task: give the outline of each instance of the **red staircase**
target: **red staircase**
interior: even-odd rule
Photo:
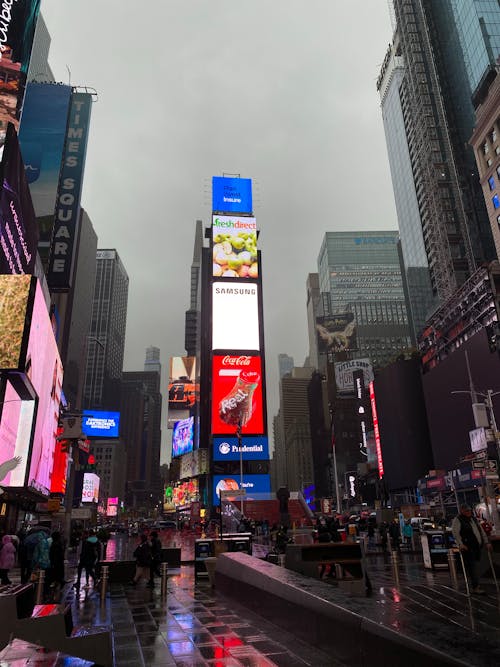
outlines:
[[[270,526],[280,523],[279,501],[276,499],[271,500],[253,500],[245,502],[244,507],[244,515],[249,519],[257,521],[267,519]],[[295,523],[297,527],[303,524],[308,525],[312,524],[311,520],[299,499],[289,499],[288,504],[288,509],[291,524]]]

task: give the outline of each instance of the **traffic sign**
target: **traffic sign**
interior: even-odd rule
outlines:
[[[475,469],[484,469],[486,466],[486,462],[483,458],[482,460],[473,460],[472,463],[472,468]]]

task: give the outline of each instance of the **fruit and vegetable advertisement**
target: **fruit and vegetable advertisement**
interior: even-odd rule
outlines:
[[[212,227],[213,249],[213,277],[234,278],[258,278],[257,243],[257,234],[256,219],[252,217],[213,216]]]
[[[247,435],[259,435],[264,433],[263,399],[262,384],[262,369],[260,356],[214,355],[213,360],[212,389],[212,434],[227,434],[236,435],[237,427],[241,425],[241,433]]]
[[[212,286],[212,350],[250,350],[258,352],[260,348],[258,303],[258,285],[247,282],[237,283],[233,281],[215,281]]]

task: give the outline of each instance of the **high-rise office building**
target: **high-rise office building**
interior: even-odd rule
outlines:
[[[39,14],[36,25],[31,55],[27,77],[28,82],[34,81],[43,82],[54,82],[54,77],[48,62],[49,53],[51,41],[51,37],[42,14]]]
[[[129,278],[116,249],[97,250],[96,261],[96,276],[92,309],[92,317],[87,346],[87,360],[83,401],[84,407],[92,409],[96,408],[119,409],[119,389],[123,366]]]
[[[294,366],[294,362],[293,357],[281,352],[278,356],[279,374],[281,380],[285,375],[290,373]]]
[[[201,220],[197,220],[196,223],[194,248],[191,269],[190,296],[190,306],[185,315],[185,348],[187,356],[199,356],[200,335],[201,301],[201,270],[203,243],[203,224]]]
[[[160,349],[154,346],[149,346],[146,350],[146,354],[144,366],[144,371],[151,371],[156,372],[161,375]]]
[[[323,316],[344,315],[352,320],[350,341],[344,352],[350,356],[370,358],[374,366],[382,367],[400,351],[411,346],[410,331],[398,251],[398,233],[394,231],[373,231],[367,232],[326,232],[318,258],[319,289],[322,295]]]
[[[494,258],[495,253],[491,234],[471,149],[466,145],[472,132],[474,117],[471,97],[481,77],[478,71],[498,54],[496,17],[500,17],[499,4],[480,0],[443,0],[437,3],[430,0],[393,0],[396,31],[377,83],[381,97],[402,242],[402,251],[406,269],[414,265],[425,269],[425,265],[411,263],[415,256],[422,259],[422,241],[425,248],[432,290],[439,300],[447,299],[467,278],[480,262]],[[409,299],[418,300],[418,288],[413,294],[409,283]],[[422,285],[427,291],[425,271],[421,271]],[[422,235],[415,231],[417,226],[422,229]]]
[[[309,273],[307,279],[306,284],[307,300],[306,304],[307,310],[308,333],[309,341],[309,353],[305,365],[315,368],[319,368],[319,363],[317,339],[316,328],[316,318],[320,313],[321,297],[319,285],[319,277],[317,273]]]

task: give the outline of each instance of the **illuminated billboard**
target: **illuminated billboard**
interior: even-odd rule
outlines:
[[[237,426],[241,423],[242,433],[254,435],[264,434],[264,424],[261,356],[214,355],[213,359],[212,376],[212,434],[228,434],[235,435]]]
[[[380,433],[379,429],[378,418],[374,388],[374,381],[372,380],[369,384],[369,392],[372,411],[372,415],[374,430],[374,435],[376,447],[376,455],[379,478],[384,477],[384,470],[382,452]]]
[[[229,213],[252,213],[252,180],[247,178],[221,177],[214,176],[212,179],[212,210],[215,211]]]
[[[245,436],[241,438],[241,453],[237,437],[213,437],[213,461],[240,461],[240,453],[242,461],[253,460],[269,460],[269,448],[267,436]]]
[[[24,344],[26,344],[25,327],[31,284],[31,276],[25,275],[0,275],[0,370],[16,370],[20,369]]]
[[[227,278],[258,278],[257,246],[257,232],[256,221],[254,217],[213,216],[212,224],[213,256],[213,276]]]
[[[55,211],[54,226],[50,249],[50,256],[47,274],[47,281],[52,291],[68,291],[71,286],[77,234],[80,217],[80,203],[87,146],[92,99],[91,95],[87,93],[72,93],[65,148],[59,184],[58,197]]]
[[[172,428],[175,422],[189,417],[199,398],[199,383],[196,374],[196,357],[171,357],[169,368],[168,401],[168,427]]]
[[[82,503],[98,503],[99,495],[100,478],[97,474],[85,472],[83,476],[82,499]]]
[[[374,379],[373,370],[370,360],[371,359],[365,358],[336,363],[334,364],[335,370],[335,377],[337,392],[344,393],[354,392],[355,389],[354,384],[353,373],[358,370],[362,370],[364,377],[365,387],[368,387],[369,383]]]
[[[318,345],[318,349],[320,353],[341,352],[356,349],[356,326],[353,313],[346,312],[328,316],[316,317],[316,325]]]
[[[29,459],[29,452],[36,410],[36,403],[34,399],[24,400],[19,391],[13,384],[17,378],[7,378],[1,383],[0,394],[0,461],[3,471],[0,475],[0,487],[24,487],[26,472]]]
[[[118,438],[119,434],[120,412],[114,412],[91,410],[84,410],[81,427],[83,433],[89,438]]]
[[[38,240],[38,230],[18,140],[14,127],[11,123],[8,127],[1,165],[2,181],[0,195],[0,274],[28,274],[33,272],[35,266]],[[1,21],[0,23],[0,37],[1,35]]]
[[[46,246],[50,244],[54,222],[54,215],[66,136],[69,108],[72,90],[71,86],[59,84],[29,82],[27,86],[23,107],[22,121],[19,131],[19,139],[28,182],[40,236],[39,241]]]
[[[252,494],[271,493],[271,488],[270,475],[266,474],[249,474],[243,476],[242,488],[245,490],[245,498],[251,500]],[[213,475],[213,505],[220,505],[220,491],[235,491],[234,499],[238,497],[238,493],[240,486],[240,477],[227,475]],[[230,495],[225,497],[231,499]]]
[[[31,316],[31,322],[25,366],[25,373],[38,397],[37,413],[31,455],[28,485],[46,495],[50,492],[52,467],[57,433],[63,376],[63,370],[51,323],[42,289],[37,279],[32,279],[36,281],[36,288]]]
[[[172,488],[172,503],[177,508],[189,505],[191,502],[199,500],[199,486],[198,479],[191,479]]]
[[[61,441],[57,440],[54,453],[54,459],[51,477],[50,494],[60,494],[64,495],[66,491],[68,457],[69,453],[69,445],[68,441]]]
[[[180,466],[179,479],[186,479],[209,473],[209,464],[208,449],[199,449],[183,455],[180,459]]]
[[[1,3],[0,20],[0,128],[5,128],[9,122],[13,123],[17,132],[19,125],[18,120],[23,100],[24,90],[31,54],[36,24],[40,8],[40,0],[8,0]],[[5,138],[0,132],[0,146]]]
[[[212,286],[213,293],[212,302],[212,350],[245,350],[260,351],[259,332],[258,297],[257,284],[248,283],[242,284],[226,281],[228,282],[215,281]]]
[[[194,416],[187,419],[175,422],[172,433],[172,457],[176,457],[187,453],[193,451],[194,435]]]

